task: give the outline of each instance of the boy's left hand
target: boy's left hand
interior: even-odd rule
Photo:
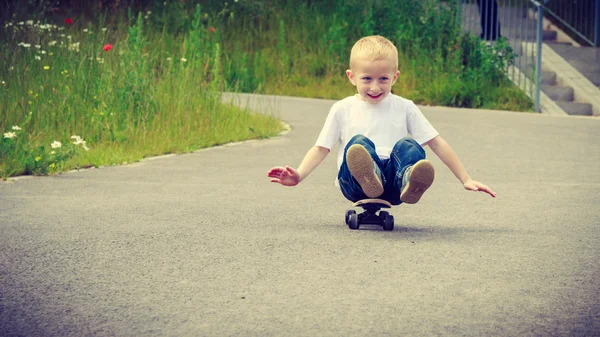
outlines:
[[[473,191],[479,191],[488,193],[491,196],[495,198],[496,194],[492,189],[485,185],[477,181],[470,179],[463,184],[463,185],[465,189]]]

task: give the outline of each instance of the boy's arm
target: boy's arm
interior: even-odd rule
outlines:
[[[297,170],[289,166],[281,167],[274,167],[270,169],[267,175],[271,178],[271,182],[279,183],[285,186],[294,186],[298,184],[306,178],[325,158],[329,154],[330,150],[320,146],[314,146],[308,151]]]
[[[438,135],[426,143],[432,150],[463,184],[464,188],[468,190],[485,192],[495,198],[496,193],[489,187],[481,183],[470,178],[462,163],[452,148],[442,137]]]

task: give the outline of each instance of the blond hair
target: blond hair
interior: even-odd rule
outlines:
[[[355,61],[360,59],[369,61],[386,60],[391,61],[396,70],[398,66],[398,53],[397,49],[393,43],[384,37],[377,35],[364,37],[362,38],[355,43],[351,51],[350,58],[350,70],[355,65]]]

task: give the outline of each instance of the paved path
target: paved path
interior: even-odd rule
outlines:
[[[370,227],[351,232],[342,221],[349,204],[332,184],[336,166],[332,155],[300,187],[286,188],[269,183],[265,173],[272,165],[297,165],[316,138],[332,101],[268,97],[249,101],[262,109],[272,109],[293,128],[286,136],[142,162],[136,164],[0,183],[0,336],[266,336],[591,336],[600,334],[600,217],[597,204],[600,193],[600,120],[492,111],[423,107],[424,113],[458,152],[472,176],[495,188],[497,199],[464,190],[436,157],[431,157],[437,170],[436,182],[418,205],[402,205],[392,210],[397,225],[393,233]]]

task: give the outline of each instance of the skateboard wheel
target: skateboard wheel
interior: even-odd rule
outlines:
[[[354,210],[348,210],[346,211],[345,222],[347,224],[349,224],[349,221],[351,214],[356,214],[356,211]]]
[[[351,214],[350,214],[348,221],[348,224],[349,228],[354,230],[359,229],[359,226],[358,215],[355,213]]]
[[[382,216],[383,228],[386,231],[392,231],[394,227],[394,217],[386,212],[380,212],[382,213],[386,213],[381,215]]]

